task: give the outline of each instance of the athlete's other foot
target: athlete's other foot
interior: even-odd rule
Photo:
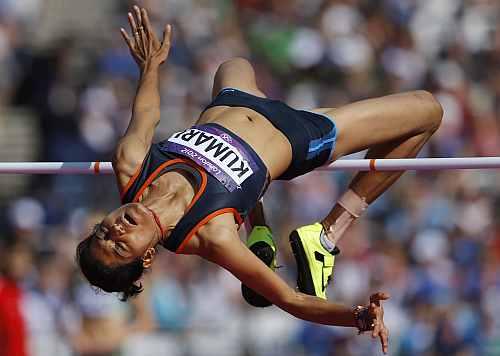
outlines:
[[[340,252],[336,246],[333,252],[330,252],[323,247],[320,241],[320,237],[323,231],[323,226],[319,223],[314,224],[301,227],[291,232],[289,237],[292,249],[297,265],[297,285],[299,290],[303,293],[316,296],[327,300],[326,289],[333,276],[333,269],[336,255]]]
[[[274,271],[276,268],[276,247],[271,232],[267,226],[255,226],[247,240],[247,245],[252,252],[268,266]],[[267,307],[273,305],[268,300],[242,283],[241,287],[243,298],[251,305],[257,307]]]

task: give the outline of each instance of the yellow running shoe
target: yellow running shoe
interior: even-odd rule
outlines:
[[[266,226],[254,226],[247,240],[247,246],[255,255],[274,271],[277,267],[276,258],[276,246],[274,242],[271,230]],[[255,307],[267,307],[273,305],[267,299],[243,284],[241,286],[242,294],[247,303]]]
[[[326,289],[333,276],[333,269],[336,255],[341,251],[336,247],[332,253],[325,249],[320,242],[320,237],[324,227],[319,223],[314,223],[316,224],[304,226],[292,231],[289,238],[294,256],[297,264],[297,281],[298,289],[305,294],[313,295],[327,300]]]

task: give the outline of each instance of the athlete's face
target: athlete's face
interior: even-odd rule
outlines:
[[[92,246],[94,256],[106,265],[117,265],[131,262],[138,257],[143,257],[146,253],[154,244],[154,238],[157,233],[157,227],[152,212],[140,203],[132,203],[124,205],[108,214],[101,222],[94,227]]]

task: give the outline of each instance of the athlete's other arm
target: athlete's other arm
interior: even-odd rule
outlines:
[[[140,79],[133,105],[132,117],[124,136],[120,139],[116,148],[113,163],[117,176],[122,175],[127,182],[141,163],[149,149],[153,138],[155,129],[160,121],[159,68],[166,60],[169,54],[171,38],[171,26],[167,25],[164,30],[163,41],[159,41],[151,26],[146,10],[135,6],[133,10],[135,14],[127,13],[132,33],[130,36],[122,27],[121,33],[130,50],[132,56],[138,65],[140,72]]]
[[[356,327],[357,325],[352,307],[347,307],[343,305],[330,302],[314,296],[310,296],[296,291],[254,255],[243,243],[239,238],[236,229],[232,227],[220,227],[217,234],[212,234],[204,250],[200,255],[206,259],[226,269],[242,282],[277,306],[298,318],[316,323],[348,327]],[[390,298],[386,293],[376,293],[370,297],[369,311],[370,321],[374,326],[371,331],[372,337],[380,337],[383,352],[387,352],[388,346],[388,332],[383,320],[383,308],[380,301]]]

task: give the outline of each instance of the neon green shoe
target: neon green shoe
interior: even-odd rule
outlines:
[[[320,223],[314,223],[316,224],[304,226],[292,231],[289,238],[294,256],[296,260],[298,273],[297,274],[297,281],[298,289],[305,294],[313,295],[327,300],[326,289],[333,276],[333,269],[336,255],[340,252],[336,246],[332,254],[321,245],[320,238],[323,228]]]
[[[269,228],[265,226],[255,226],[247,240],[247,245],[252,252],[268,266],[274,271],[277,267],[276,260],[276,246],[273,239],[272,234]],[[268,300],[245,285],[243,283],[241,286],[243,298],[251,305],[257,307],[265,307],[273,305]]]

